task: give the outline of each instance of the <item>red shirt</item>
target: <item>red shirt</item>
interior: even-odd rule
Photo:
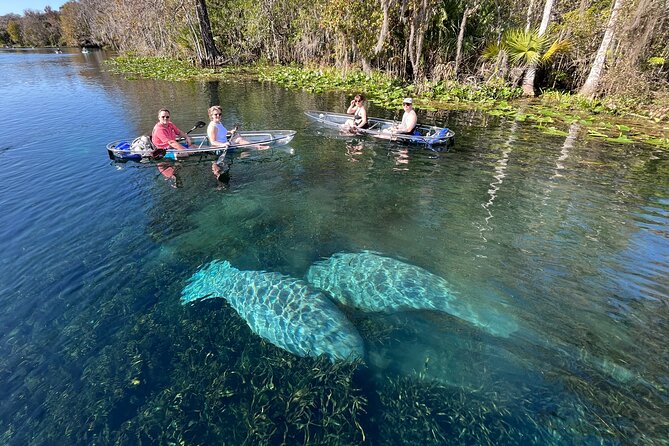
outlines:
[[[152,143],[158,148],[164,149],[169,147],[168,141],[172,140],[176,140],[176,138],[181,132],[179,128],[171,122],[170,122],[165,126],[158,122],[154,127],[152,133]]]

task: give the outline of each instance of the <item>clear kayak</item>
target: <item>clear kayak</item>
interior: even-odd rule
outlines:
[[[441,127],[421,125],[417,125],[413,133],[409,134],[395,132],[391,132],[390,129],[395,123],[394,121],[380,118],[368,117],[368,124],[367,128],[361,129],[355,129],[355,132],[351,132],[352,135],[368,135],[376,138],[405,143],[416,144],[420,144],[428,146],[444,146],[448,147],[454,143],[454,139],[455,133],[450,129]],[[314,121],[320,123],[329,127],[341,129],[347,131],[344,125],[346,121],[352,119],[353,115],[340,113],[336,113],[321,111],[306,111],[305,115]]]
[[[186,150],[164,149],[157,149],[151,145],[148,137],[143,137],[132,139],[122,139],[113,141],[107,144],[106,148],[110,159],[117,161],[138,161],[156,159],[174,159],[186,157],[195,154],[207,154],[220,155],[225,151],[240,150],[246,148],[254,148],[258,146],[279,146],[288,144],[297,132],[292,130],[260,130],[256,131],[240,131],[236,133],[249,143],[233,144],[227,148],[215,147],[210,146],[209,141],[206,135],[194,135],[190,136],[192,143]]]

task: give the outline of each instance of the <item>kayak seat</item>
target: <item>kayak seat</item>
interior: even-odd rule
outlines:
[[[428,144],[432,144],[440,141],[447,137],[448,137],[449,133],[450,130],[448,128],[444,128],[432,135],[425,139]]]
[[[114,146],[114,149],[119,150],[129,150],[130,148],[130,144],[126,141],[121,141]]]
[[[426,143],[426,141],[424,137],[423,137],[421,133],[418,129],[415,129],[409,134],[416,137],[415,138],[411,138],[411,141],[415,143]]]

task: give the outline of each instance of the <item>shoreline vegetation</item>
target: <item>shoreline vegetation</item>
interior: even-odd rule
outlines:
[[[428,111],[473,109],[512,120],[532,123],[542,133],[567,137],[571,126],[583,127],[589,137],[620,144],[643,143],[662,149],[669,149],[669,106],[664,109],[622,98],[590,99],[553,90],[534,98],[523,97],[521,87],[511,87],[502,82],[481,84],[446,81],[416,85],[377,72],[367,74],[359,70],[343,70],[332,67],[302,67],[295,65],[280,66],[263,64],[219,67],[201,67],[173,58],[124,55],[106,61],[110,71],[131,80],[140,78],[173,81],[251,79],[263,82],[273,82],[285,88],[303,90],[318,93],[338,91],[351,94],[363,91],[375,105],[392,110],[399,108],[404,97],[413,96],[418,109]]]
[[[0,45],[42,47],[46,46],[97,47],[119,52],[118,67],[131,75],[175,80],[210,76],[243,75],[316,92],[329,90],[364,91],[380,106],[395,106],[398,97],[409,93],[422,109],[470,106],[506,118],[532,122],[542,132],[562,134],[579,123],[590,136],[620,143],[641,142],[667,149],[669,128],[669,7],[667,0],[544,0],[469,0],[456,2],[448,0],[385,0],[352,2],[345,0],[161,0],[155,3],[142,0],[69,0],[56,11],[47,5],[43,12],[27,9],[22,14],[0,15]]]

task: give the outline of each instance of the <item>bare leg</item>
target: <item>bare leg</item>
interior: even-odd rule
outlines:
[[[258,144],[254,144],[238,135],[231,138],[231,145],[242,145],[251,144],[250,147],[252,147],[258,150],[264,150],[270,148],[270,146],[268,145]]]

